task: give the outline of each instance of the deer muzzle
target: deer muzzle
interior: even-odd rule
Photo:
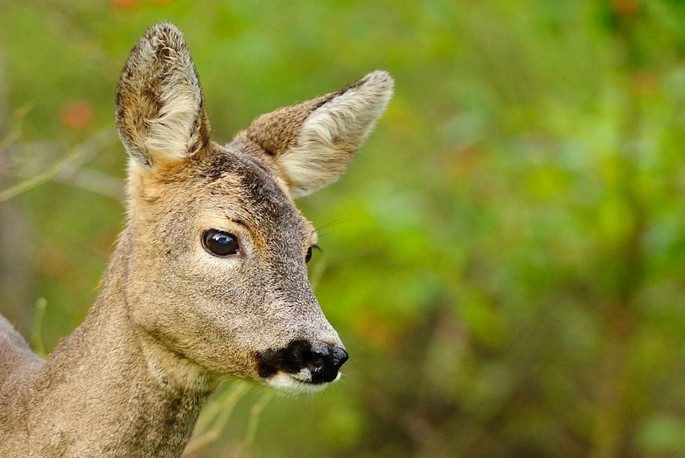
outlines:
[[[340,367],[348,360],[348,355],[344,348],[338,345],[327,343],[320,343],[314,344],[305,340],[293,340],[285,347],[277,350],[271,349],[256,353],[258,374],[270,385],[278,389],[283,389],[293,391],[316,391],[323,388],[328,383],[338,380],[340,376]]]

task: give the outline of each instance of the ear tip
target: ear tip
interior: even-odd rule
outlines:
[[[148,28],[145,34],[146,37],[158,36],[163,35],[173,35],[182,36],[182,33],[179,28],[172,23],[167,21],[164,21],[153,25]]]
[[[149,42],[154,48],[160,45],[167,46],[174,48],[178,48],[184,46],[185,41],[184,36],[180,29],[170,22],[166,21],[151,25],[142,37],[140,42]]]
[[[367,74],[364,78],[364,80],[370,80],[372,79],[381,82],[385,82],[391,85],[394,83],[394,80],[388,71],[381,69],[377,69]]]
[[[384,70],[376,70],[369,73],[360,80],[356,85],[358,87],[365,93],[371,96],[374,101],[375,99],[381,108],[379,115],[384,111],[393,95],[394,89],[394,80],[390,74],[390,73]]]
[[[392,93],[394,86],[394,80],[388,71],[378,69],[371,72],[366,75],[362,80],[362,84],[371,84],[377,87],[390,93]]]

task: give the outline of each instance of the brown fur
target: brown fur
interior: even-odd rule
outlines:
[[[306,194],[338,178],[391,98],[392,80],[385,72],[374,72],[350,88],[261,117],[225,148],[209,140],[210,128],[198,79],[181,33],[169,23],[151,27],[132,51],[119,83],[117,98],[117,123],[122,141],[130,156],[128,224],[117,242],[96,301],[82,325],[59,345],[45,362],[37,357],[6,320],[0,317],[0,456],[179,456],[188,440],[203,402],[225,375],[291,388],[307,386],[289,376],[270,378],[276,370],[258,371],[258,354],[276,354],[294,341],[341,347],[340,339],[323,314],[309,284],[304,258],[308,248],[317,241],[314,229],[293,205],[292,194]],[[240,244],[239,254],[224,258],[211,255],[201,245],[202,234],[212,228],[235,234]]]

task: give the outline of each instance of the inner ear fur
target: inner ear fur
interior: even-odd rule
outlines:
[[[335,181],[344,173],[353,157],[387,107],[393,91],[393,79],[386,71],[375,71],[343,89],[303,103],[283,108],[259,117],[240,135],[261,146],[266,154],[273,157],[289,187],[293,197],[307,195]]]
[[[150,167],[163,159],[180,159],[200,149],[209,141],[210,127],[204,106],[204,99],[196,71],[182,33],[171,23],[161,23],[150,28],[132,50],[119,81],[116,100],[116,122],[123,143],[132,159],[139,165]]]

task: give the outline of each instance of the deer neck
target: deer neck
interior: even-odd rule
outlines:
[[[65,453],[70,456],[91,456],[113,454],[120,456],[175,456],[180,454],[189,439],[200,409],[207,397],[216,386],[217,380],[189,361],[171,352],[149,335],[134,325],[130,318],[126,294],[127,261],[131,246],[130,236],[125,232],[120,239],[103,281],[98,298],[84,322],[48,359],[37,394],[42,406],[35,417],[35,422],[48,424],[30,430],[51,435],[36,443],[49,444],[48,455]],[[54,416],[46,419],[46,412]]]

